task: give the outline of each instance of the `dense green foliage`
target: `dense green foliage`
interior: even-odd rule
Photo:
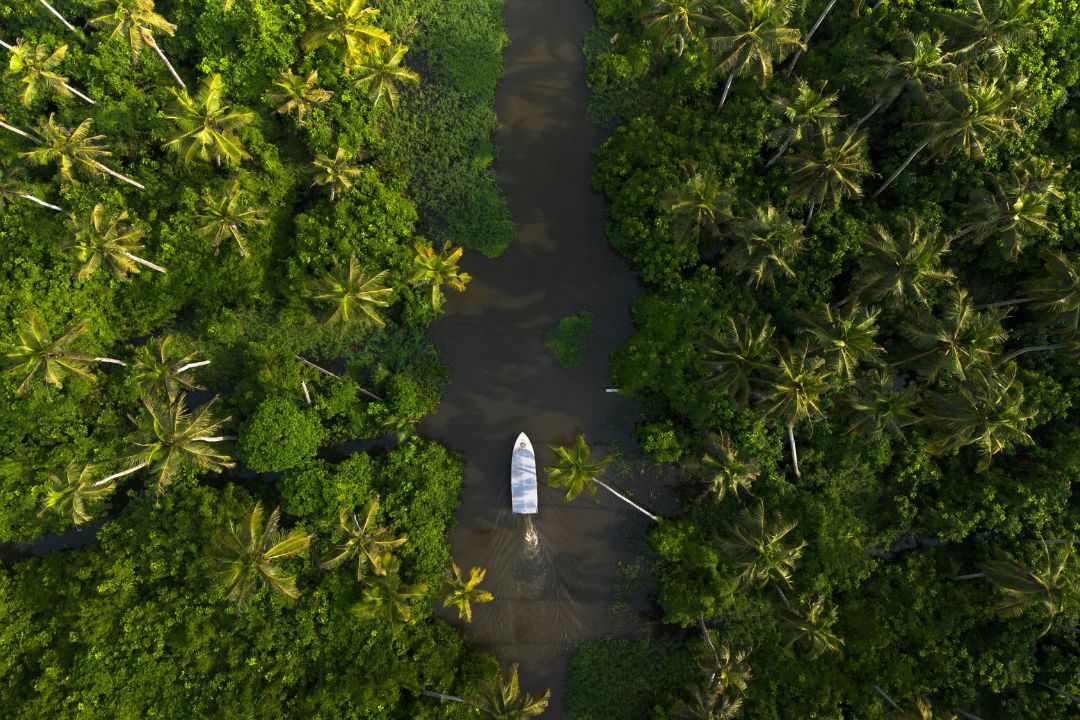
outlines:
[[[545,335],[545,343],[551,351],[559,365],[566,367],[574,367],[580,362],[588,336],[592,326],[593,316],[589,311],[584,310],[576,314],[564,318]]]
[[[467,707],[420,697],[421,690],[471,692],[495,672],[491,660],[465,652],[456,633],[430,613],[452,567],[446,536],[463,479],[460,459],[434,443],[413,439],[334,462],[342,442],[405,436],[437,403],[445,375],[424,331],[440,309],[440,284],[462,291],[468,278],[449,265],[421,275],[432,257],[458,259],[461,245],[494,254],[513,234],[492,173],[493,89],[501,68],[501,1],[393,0],[372,9],[351,0],[117,0],[62,2],[69,29],[35,0],[0,7],[1,40],[12,45],[0,89],[0,353],[0,541],[28,541],[95,520],[97,537],[87,546],[11,563],[0,569],[4,717],[244,717],[405,718],[466,716]],[[362,547],[370,572],[323,562],[341,549]]]
[[[914,717],[919,704],[945,718],[955,708],[982,718],[1069,718],[1076,708],[1062,693],[1080,694],[1080,563],[1072,543],[1080,527],[1077,338],[1080,177],[1070,165],[1080,151],[1080,8],[1071,0],[929,0],[835,3],[782,0],[595,0],[599,27],[587,40],[594,118],[616,128],[600,152],[595,183],[610,201],[609,238],[652,287],[634,303],[636,332],[612,362],[617,387],[642,399],[648,416],[638,436],[652,457],[682,470],[681,509],[652,530],[664,620],[681,626],[707,668],[658,694],[655,717],[838,718]],[[611,681],[576,697],[576,717],[639,688]],[[808,45],[805,32],[828,11]]]

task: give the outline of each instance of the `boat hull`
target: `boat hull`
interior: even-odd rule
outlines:
[[[511,462],[511,489],[512,509],[515,514],[522,514],[529,515],[538,513],[538,498],[535,454],[531,442],[525,433],[520,433],[515,442]]]

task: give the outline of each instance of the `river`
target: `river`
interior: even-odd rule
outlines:
[[[523,688],[534,691],[551,688],[553,700],[544,718],[565,718],[565,671],[574,643],[636,632],[642,623],[635,611],[613,612],[620,578],[619,565],[640,551],[647,519],[600,489],[597,503],[585,496],[567,504],[558,491],[542,486],[535,545],[529,542],[520,518],[510,513],[509,464],[513,440],[523,430],[533,439],[540,467],[553,460],[548,445],[568,443],[582,431],[597,453],[633,447],[630,435],[638,410],[633,400],[606,392],[610,354],[633,330],[628,305],[637,291],[636,275],[605,241],[602,198],[592,190],[593,153],[604,134],[586,120],[587,87],[581,41],[594,20],[585,0],[507,0],[504,15],[511,43],[505,54],[505,75],[497,90],[498,178],[519,231],[510,249],[494,261],[472,254],[462,263],[473,279],[465,294],[450,293],[445,316],[432,325],[431,336],[449,370],[450,381],[437,412],[424,422],[420,431],[462,453],[466,464],[465,488],[451,540],[455,560],[465,569],[476,564],[489,570],[485,584],[497,600],[474,609],[473,623],[463,629],[472,645],[495,654],[503,663],[520,662]],[[594,323],[581,364],[568,370],[557,365],[542,338],[560,319],[584,309],[593,312]],[[604,476],[609,482],[638,491],[636,498],[649,506],[648,480],[617,467]]]

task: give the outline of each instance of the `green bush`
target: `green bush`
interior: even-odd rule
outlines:
[[[564,367],[574,367],[580,362],[593,321],[593,315],[587,309],[576,314],[562,319],[555,328],[551,329],[545,336],[544,341],[553,354],[557,363]]]

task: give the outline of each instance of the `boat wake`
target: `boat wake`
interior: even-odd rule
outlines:
[[[524,537],[526,545],[525,550],[526,557],[534,557],[539,553],[539,549],[540,540],[531,516],[525,515],[523,517]]]

